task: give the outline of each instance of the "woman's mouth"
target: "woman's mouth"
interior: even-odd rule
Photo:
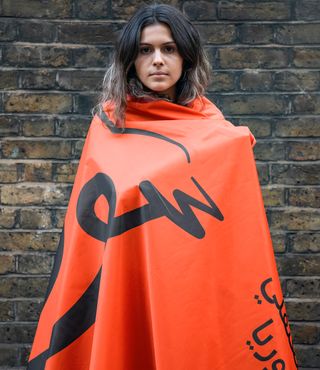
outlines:
[[[155,72],[150,74],[152,76],[166,76],[169,74],[162,72]]]

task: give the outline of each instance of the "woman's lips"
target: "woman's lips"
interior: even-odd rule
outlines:
[[[153,72],[155,73],[151,73],[150,76],[166,76],[169,74],[162,72]]]

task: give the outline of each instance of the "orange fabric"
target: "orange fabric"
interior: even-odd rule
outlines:
[[[246,127],[235,127],[225,120],[221,112],[206,98],[196,100],[190,108],[163,101],[145,103],[129,101],[125,133],[120,133],[105,125],[105,116],[94,117],[86,139],[68,208],[48,295],[39,322],[28,366],[28,370],[219,370],[296,369],[292,344],[252,151],[253,137]],[[106,105],[106,112],[112,119],[112,107]]]

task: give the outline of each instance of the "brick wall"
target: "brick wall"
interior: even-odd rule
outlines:
[[[117,33],[123,23],[143,1],[135,0],[0,0],[0,134],[1,138],[0,165],[0,368],[23,368],[29,351],[48,280],[79,158],[90,119],[90,113]],[[300,369],[320,369],[320,210],[320,119],[320,0],[185,1],[173,0],[166,2],[178,6],[197,24],[205,42],[214,69],[214,77],[208,96],[221,108],[228,119],[237,124],[248,125],[258,140],[255,153],[289,315]]]

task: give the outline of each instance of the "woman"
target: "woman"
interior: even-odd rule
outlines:
[[[152,5],[139,10],[124,28],[117,45],[114,60],[104,79],[104,88],[98,112],[91,124],[81,158],[70,201],[52,275],[27,369],[66,370],[210,370],[292,369],[296,368],[292,345],[251,147],[253,139],[247,127],[236,128],[224,119],[223,115],[203,94],[209,79],[209,67],[197,32],[189,21],[176,9],[166,5]]]
[[[125,26],[115,48],[114,59],[104,78],[103,89],[100,104],[100,109],[107,110],[112,121],[119,126],[125,127],[125,112],[129,109],[127,120],[130,120],[131,102],[142,102],[163,100],[177,104],[181,106],[199,110],[205,118],[214,115],[223,115],[216,107],[203,96],[210,79],[210,66],[200,39],[199,33],[188,19],[179,11],[173,7],[166,5],[154,5],[140,9]]]

